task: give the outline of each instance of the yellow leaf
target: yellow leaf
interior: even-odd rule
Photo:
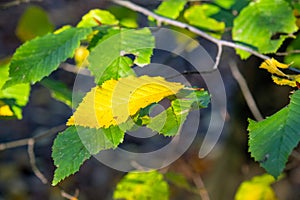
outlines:
[[[14,115],[9,106],[4,103],[4,102],[0,100],[0,116],[5,116],[9,117],[7,116],[12,116]]]
[[[297,81],[290,80],[286,78],[281,78],[276,76],[272,76],[273,81],[277,84],[280,85],[287,85],[293,87],[297,87],[296,82]]]
[[[76,125],[94,128],[106,128],[112,125],[118,125],[126,121],[128,117],[133,115],[142,108],[143,108],[155,102],[159,102],[165,97],[176,94],[181,89],[184,87],[181,83],[167,82],[163,77],[152,77],[146,76],[136,77],[130,76],[125,78],[121,78],[117,81],[112,79],[105,82],[100,86],[93,87],[91,91],[87,93],[83,100],[71,118],[68,120],[67,125]]]
[[[260,66],[260,68],[266,69],[269,72],[273,74],[275,74],[279,76],[286,77],[288,77],[288,75],[287,75],[277,68],[280,68],[285,69],[289,67],[289,65],[283,64],[279,62],[273,58],[271,59],[265,60]]]
[[[270,185],[275,182],[275,180],[272,176],[268,174],[266,174],[259,176],[255,176],[255,177],[248,181],[244,181],[239,187],[237,192],[235,196],[235,200],[278,200],[275,193]]]

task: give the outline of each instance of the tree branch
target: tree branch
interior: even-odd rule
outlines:
[[[2,9],[6,9],[10,7],[17,6],[23,3],[39,2],[42,2],[42,0],[16,0],[14,1],[13,1],[6,3],[1,4],[0,7]]]
[[[66,125],[64,124],[57,126],[50,129],[42,133],[41,134],[30,138],[17,140],[15,141],[4,143],[0,143],[0,151],[1,151],[13,148],[24,146],[28,145],[30,142],[30,140],[33,140],[34,142],[38,141],[42,139],[50,136],[65,129],[66,127]]]
[[[28,147],[27,151],[29,156],[29,160],[31,165],[31,167],[35,175],[40,179],[42,183],[47,184],[48,182],[48,180],[46,178],[41,172],[36,165],[35,155],[34,150],[34,146],[35,142],[34,139],[29,139],[28,142]]]
[[[240,72],[235,62],[231,61],[229,62],[229,66],[234,77],[240,87],[241,90],[247,104],[250,110],[257,121],[260,121],[264,119],[261,114],[251,93],[250,89],[249,89],[246,81],[242,74]]]
[[[144,8],[129,1],[125,0],[110,0],[114,3],[119,5],[141,13],[147,16],[153,17],[158,23],[158,24],[163,23],[164,23],[188,30],[198,35],[207,40],[212,42],[218,46],[220,55],[222,53],[222,50],[220,54],[220,47],[225,46],[237,49],[243,50],[264,60],[270,59],[271,58],[267,56],[262,54],[248,47],[238,44],[236,44],[232,42],[217,39],[211,36],[195,27],[185,23],[168,18],[158,15],[145,8]]]

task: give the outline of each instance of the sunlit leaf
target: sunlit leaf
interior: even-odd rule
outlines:
[[[127,8],[118,6],[112,6],[107,9],[119,20],[120,25],[125,27],[132,28],[136,28],[138,27],[137,18],[137,13]]]
[[[297,87],[297,82],[300,82],[300,75],[295,75],[287,74],[280,70],[279,68],[283,69],[287,69],[290,65],[285,64],[281,63],[276,60],[272,58],[273,59],[265,60],[259,67],[265,69],[272,74],[272,78],[275,83],[279,85],[287,85],[293,87]]]
[[[163,200],[169,200],[169,188],[167,183],[163,179],[163,175],[154,170],[149,172],[130,172],[118,183],[113,195],[114,199],[137,200],[154,200],[158,199]]]
[[[259,0],[252,2],[246,7],[242,10],[238,17],[235,18],[232,32],[233,40],[246,44],[258,49],[259,53],[271,53],[276,52],[286,38],[291,37],[291,34],[298,30],[298,28],[296,25],[296,19],[292,12],[292,9],[288,3],[284,0]],[[249,57],[251,53],[236,49],[237,53],[244,59]]]
[[[97,43],[96,47],[92,50],[88,58],[89,64],[90,62],[89,68],[92,72],[95,77],[96,84],[101,84],[105,81],[110,79],[109,78],[105,78],[102,76],[111,77],[115,77],[115,74],[107,74],[107,67],[111,66],[119,57],[122,57],[128,54],[132,54],[135,56],[134,60],[134,64],[140,66],[144,66],[150,63],[150,59],[152,55],[154,46],[154,38],[148,28],[144,28],[139,30],[117,29],[110,29],[106,35],[102,36],[100,41]]]
[[[169,18],[176,19],[178,17],[179,17],[180,12],[183,10],[185,5],[187,1],[185,0],[164,0],[166,1],[162,1],[162,2],[156,10],[153,11],[158,14]]]
[[[251,152],[251,156],[254,157],[255,161],[261,162],[259,163],[265,170],[276,178],[280,175],[284,168],[289,156],[294,148],[297,146],[300,140],[300,121],[299,123],[300,115],[300,90],[298,90],[293,93],[291,97],[290,104],[276,113],[262,121],[258,122],[249,119],[249,124],[248,128],[249,134],[249,151]]]
[[[6,103],[0,100],[0,116],[13,116],[14,114],[8,105],[4,104]]]
[[[41,80],[44,77],[49,75],[53,71],[57,69],[60,63],[66,60],[67,58],[72,57],[76,49],[80,46],[80,41],[87,37],[92,31],[90,28],[70,28],[58,34],[48,34],[42,37],[38,37],[32,40],[27,42],[17,49],[15,53],[12,58],[11,63],[9,67],[9,80],[5,83],[4,87],[8,87],[14,85],[24,83],[34,83]]]
[[[77,172],[85,160],[89,159],[91,155],[97,154],[99,151],[107,149],[115,148],[122,142],[124,137],[124,133],[117,127],[111,127],[107,129],[91,129],[78,126],[78,127],[73,126],[68,128],[63,132],[59,133],[55,140],[52,149],[52,156],[54,163],[57,168],[54,174],[54,178],[51,185],[55,185],[68,176]]]
[[[30,40],[38,36],[42,36],[54,30],[54,26],[50,21],[48,16],[45,10],[44,11],[41,7],[35,6],[29,6],[25,11],[21,17],[18,23],[16,30],[16,34],[21,41],[24,42],[28,40]]]
[[[182,90],[180,93],[187,93],[181,99],[178,93],[178,99],[171,100],[171,106],[156,116],[150,119],[149,124],[148,122],[147,127],[164,135],[165,136],[173,136],[179,133],[181,127],[185,121],[189,112],[192,110],[207,107],[210,100],[210,97],[207,92],[203,90],[187,91]]]
[[[266,60],[260,65],[260,69],[261,68],[265,69],[272,74],[279,75],[277,76],[287,77],[287,75],[277,68],[280,68],[285,69],[289,67],[289,65],[283,64],[279,62],[273,58],[272,59]]]
[[[213,18],[211,18],[211,16],[219,12],[220,8],[208,4],[205,4],[201,5],[195,5],[190,7],[185,11],[184,15],[185,19],[189,22],[189,24],[193,25],[205,30],[210,31],[213,35],[219,38],[220,38],[225,29],[225,23],[223,22],[219,22]]]
[[[275,182],[275,179],[271,176],[267,174],[263,174],[265,175],[257,176],[253,177],[252,179],[248,181],[244,181],[239,187],[237,192],[235,196],[235,200],[278,200],[274,191],[270,185]]]
[[[9,106],[10,111],[12,111],[14,116],[18,118],[18,119],[22,119],[22,109],[27,103],[29,98],[30,90],[30,85],[28,84],[18,84],[20,85],[13,86],[5,89],[1,89],[0,92],[0,100],[5,103],[5,105]],[[9,64],[3,64],[5,65],[0,64],[0,89],[9,78]],[[5,109],[8,113],[7,107],[5,107]]]
[[[127,120],[129,116],[136,114],[139,110],[155,102],[158,102],[168,96],[176,94],[184,86],[179,83],[168,82],[160,77],[151,77],[147,76],[137,77],[129,76],[131,77],[121,78],[117,80],[112,79],[103,83],[101,86],[96,86],[84,97],[83,101],[79,106],[71,118],[68,120],[67,125],[78,125],[93,128],[110,127],[108,126],[121,124]]]
[[[91,27],[105,25],[116,25],[119,23],[118,21],[109,11],[97,9],[92,9],[94,10],[91,10],[81,18],[83,19],[78,23],[77,27]]]

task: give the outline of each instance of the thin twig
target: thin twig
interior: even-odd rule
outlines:
[[[200,175],[196,176],[194,176],[192,177],[194,184],[195,184],[199,191],[199,195],[200,195],[202,200],[210,200],[210,199],[207,189],[206,189],[203,181]]]
[[[6,3],[0,5],[1,10],[2,9],[6,9],[14,6],[17,6],[23,3],[39,2],[42,2],[42,0],[16,0],[14,1],[13,1]]]
[[[90,71],[86,68],[79,68],[74,65],[73,65],[66,63],[62,63],[60,66],[60,68],[66,71],[73,73],[87,76],[91,76],[91,75]]]
[[[250,110],[257,121],[259,121],[263,120],[263,118],[259,110],[253,97],[245,79],[241,73],[240,72],[235,62],[231,61],[229,62],[229,66],[234,77],[240,87],[241,90],[247,104]]]
[[[296,54],[300,53],[300,50],[291,50],[293,51],[284,52],[280,52],[274,53],[278,56],[286,56],[292,54]]]
[[[188,163],[187,164],[185,160],[182,160],[181,164],[180,162],[180,166],[182,169],[187,175],[189,177],[192,179],[197,189],[196,192],[200,195],[201,199],[202,200],[210,200],[209,194],[201,177],[200,174],[195,173],[191,168]]]
[[[78,200],[79,192],[78,188],[77,190],[76,188],[75,193],[74,195],[71,195],[67,193],[63,190],[61,190],[61,196],[67,199],[72,200]]]
[[[41,172],[38,168],[36,164],[34,149],[35,140],[33,139],[29,139],[28,142],[28,147],[27,151],[29,156],[29,160],[31,165],[31,167],[35,175],[40,179],[42,183],[47,184],[48,182],[48,180],[46,178]]]
[[[65,129],[66,127],[66,125],[64,124],[57,126],[50,129],[40,134],[30,138],[17,140],[15,141],[5,143],[1,143],[0,146],[0,151],[6,150],[9,149],[18,147],[25,146],[29,144],[30,140],[38,141],[42,139],[50,136]]]
[[[220,40],[215,38],[195,27],[185,23],[168,18],[158,15],[145,8],[144,8],[129,1],[123,0],[110,0],[114,3],[119,5],[141,13],[147,16],[153,17],[158,23],[164,23],[188,30],[202,37],[203,38],[208,40],[219,46],[225,46],[246,51],[253,55],[254,55],[264,60],[270,59],[268,56],[261,54],[254,50],[248,47],[239,44],[235,44],[235,43],[223,40]]]
[[[212,69],[212,70],[216,70],[217,69],[221,59],[222,53],[222,49],[223,51],[222,46],[222,45],[218,43],[217,45],[218,49],[218,52],[216,58],[215,63]]]

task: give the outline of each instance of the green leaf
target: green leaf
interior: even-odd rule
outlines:
[[[233,40],[243,43],[250,46],[256,47],[260,53],[272,53],[276,52],[286,38],[290,37],[291,34],[298,30],[298,29],[295,23],[296,19],[293,14],[292,8],[289,5],[285,0],[257,0],[259,1],[251,2],[248,6],[242,10],[240,14],[234,21],[234,26],[232,32]],[[244,59],[248,58],[251,55],[249,53],[241,50],[237,50],[237,53]]]
[[[51,185],[56,185],[62,180],[68,176],[77,172],[85,160],[89,159],[91,155],[96,154],[102,150],[108,149],[115,148],[122,142],[124,137],[124,133],[117,127],[113,126],[107,129],[93,129],[82,127],[76,126],[71,126],[63,132],[59,133],[54,142],[52,149],[52,156],[54,163],[57,168],[54,174],[54,178]]]
[[[299,121],[300,117],[300,90],[296,90],[291,97],[290,104],[273,115],[260,122],[256,122],[249,119],[249,124],[248,128],[249,134],[249,151],[251,152],[251,156],[254,157],[255,161],[261,162],[259,163],[265,170],[276,178],[280,175],[284,168],[289,156],[294,148],[296,147],[300,140],[300,125]]]
[[[105,35],[105,37],[102,37],[97,46],[92,50],[88,59],[90,64],[89,68],[92,72],[95,77],[97,84],[101,84],[111,76],[120,76],[120,73],[114,74],[104,74],[113,70],[107,70],[114,62],[118,62],[118,58],[126,55],[127,54],[132,54],[135,56],[134,63],[139,66],[143,66],[150,63],[150,60],[154,46],[154,38],[148,28],[142,28],[144,29],[134,30],[123,29],[117,30],[116,29],[110,30],[110,35]],[[128,71],[123,75],[127,75],[131,73],[127,68],[125,71]],[[119,68],[124,71],[124,70],[124,68]],[[124,62],[124,59],[121,61]],[[127,58],[126,61],[128,63]]]
[[[57,100],[62,102],[69,106],[70,107],[72,107],[72,91],[68,89],[68,88],[63,82],[56,80],[54,80],[49,78],[45,78],[39,83],[42,85],[47,88],[51,91],[51,96]]]
[[[16,33],[17,37],[23,42],[30,40],[38,36],[42,36],[54,30],[54,26],[49,19],[49,18],[45,10],[44,11],[41,7],[35,6],[31,6],[26,9],[26,10],[21,17],[19,21],[17,26]]]
[[[225,0],[227,1],[221,0],[213,0],[214,4],[207,4],[211,7],[217,7],[219,11],[220,12],[215,13],[210,16],[218,21],[221,21],[225,23],[226,25],[226,27],[231,28],[233,27],[233,22],[235,18],[243,8],[247,6],[249,4],[250,0]]]
[[[155,171],[143,172],[139,172],[133,171],[135,172],[130,172],[118,183],[113,195],[113,199],[138,200],[154,200],[158,199],[163,200],[169,200],[169,188],[167,183],[163,179],[163,175]]]
[[[183,90],[179,93],[178,98],[171,101],[171,106],[156,116],[150,119],[150,121],[147,127],[164,135],[165,136],[173,136],[177,134],[180,130],[180,128],[186,119],[187,116],[192,109],[197,109],[207,107],[210,100],[210,97],[207,91],[197,91]]]
[[[126,77],[132,75],[136,76],[135,75],[135,73],[131,67],[133,65],[133,61],[130,58],[126,57],[119,57],[114,61],[106,68],[98,82],[98,83],[102,83],[106,80],[113,79],[118,79],[121,77]]]
[[[225,29],[225,24],[224,22],[220,22],[210,17],[213,15],[219,12],[220,10],[221,9],[217,7],[212,5],[206,4],[202,4],[204,5],[195,5],[186,10],[184,14],[185,19],[187,20],[189,24],[193,25],[205,30],[210,31],[212,35],[218,38],[220,38]]]
[[[83,19],[78,23],[77,27],[93,27],[102,25],[116,25],[119,23],[118,21],[109,11],[97,9],[92,9],[94,10],[91,10],[81,18]]]
[[[138,27],[137,18],[138,17],[137,12],[135,12],[127,8],[118,6],[112,6],[107,9],[119,20],[120,25],[125,27],[132,28],[136,28]]]
[[[21,84],[0,90],[0,100],[4,102],[8,105],[9,105],[14,114],[18,119],[22,119],[22,109],[27,103],[29,98],[30,92],[30,85],[28,84]],[[0,89],[8,79],[9,77],[9,64],[4,64],[6,65],[0,65]]]
[[[180,13],[184,8],[185,5],[187,1],[185,0],[164,0],[166,1],[162,1],[162,2],[156,10],[154,10],[155,13],[169,18],[176,19],[178,16],[179,18]]]
[[[14,85],[22,83],[34,83],[41,80],[44,77],[49,75],[53,71],[57,69],[60,63],[73,55],[75,51],[79,46],[81,40],[87,37],[92,31],[90,28],[70,28],[58,34],[48,34],[42,37],[39,37],[27,42],[17,49],[11,61],[10,67],[9,74],[10,79],[5,83],[4,88]]]
[[[287,63],[292,63],[292,66],[298,69],[300,69],[300,54],[292,54],[294,53],[290,54],[284,57],[284,62]],[[298,35],[295,40],[292,41],[287,48],[286,51],[289,52],[296,50],[299,50],[300,48],[300,36]]]

